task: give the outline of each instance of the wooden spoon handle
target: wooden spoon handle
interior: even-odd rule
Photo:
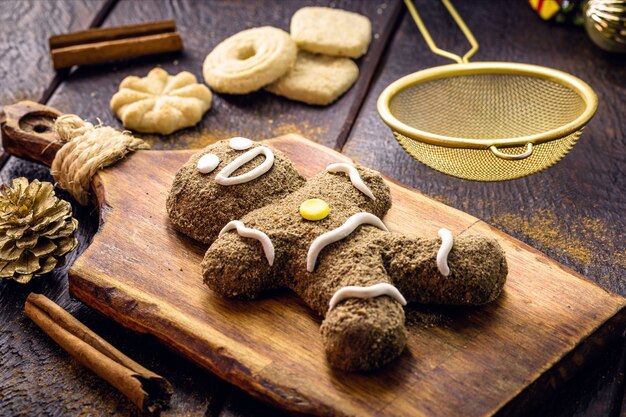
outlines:
[[[2,133],[2,144],[5,151],[9,154],[44,164],[50,166],[57,152],[62,145],[58,136],[54,130],[54,120],[63,114],[56,109],[31,101],[22,101],[15,104],[3,107],[4,115],[0,122]]]

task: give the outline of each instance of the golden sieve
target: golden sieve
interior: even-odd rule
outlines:
[[[423,70],[401,78],[387,87],[378,99],[377,108],[382,119],[390,127],[401,146],[415,159],[441,172],[460,178],[483,181],[497,181],[517,178],[532,174],[551,166],[563,158],[576,142],[597,108],[597,98],[591,87],[581,80],[564,72],[540,66],[506,62],[468,63],[469,58],[479,49],[476,40],[449,0],[441,0],[470,43],[472,48],[462,57],[437,47],[411,1],[404,1],[431,51],[458,63]]]

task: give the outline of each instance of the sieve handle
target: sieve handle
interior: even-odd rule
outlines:
[[[407,7],[415,22],[432,52],[439,55],[455,61],[458,63],[468,63],[470,58],[480,48],[472,33],[449,0],[441,0],[444,5],[466,37],[471,46],[471,48],[463,57],[437,47],[424,23],[412,2],[412,0],[404,0]]]
[[[497,157],[508,160],[520,160],[524,159],[528,157],[532,154],[533,150],[533,143],[526,143],[526,150],[521,154],[508,154],[501,151],[494,145],[489,148]]]

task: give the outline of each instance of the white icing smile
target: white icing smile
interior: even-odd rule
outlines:
[[[448,255],[452,248],[453,244],[453,236],[450,230],[443,228],[438,230],[438,234],[442,241],[441,246],[438,251],[436,259],[437,263],[437,267],[442,275],[447,276],[451,273],[447,261]]]
[[[250,181],[264,174],[272,168],[274,161],[274,155],[270,148],[263,146],[259,146],[249,150],[235,159],[225,167],[216,175],[215,180],[218,184],[227,186],[245,183]],[[235,177],[230,177],[230,175],[242,166],[261,154],[265,155],[265,159],[262,164],[251,170]]]
[[[219,157],[214,154],[206,154],[199,159],[197,163],[197,171],[203,174],[207,174],[211,172],[219,165],[220,161]]]
[[[338,303],[346,299],[353,298],[373,298],[385,295],[391,297],[403,306],[407,304],[406,300],[397,288],[390,284],[386,283],[379,283],[367,287],[347,286],[340,289],[333,295],[329,303],[329,311],[333,309]]]
[[[241,137],[234,137],[230,139],[229,144],[230,147],[235,150],[244,150],[248,149],[253,146],[253,141],[247,138]]]
[[[345,163],[335,163],[327,166],[326,171],[332,173],[343,172],[349,174],[349,177],[354,187],[373,200],[375,200],[375,197],[373,193],[363,181],[357,169],[353,166],[349,164]]]
[[[269,237],[264,233],[256,229],[249,228],[245,227],[244,223],[238,220],[234,220],[225,225],[218,235],[221,236],[225,233],[235,228],[240,236],[255,239],[261,242],[264,253],[270,266],[273,265],[275,254],[274,247]]]
[[[376,216],[374,214],[362,212],[363,213],[357,213],[346,220],[343,225],[331,231],[325,233],[317,237],[311,244],[307,254],[307,271],[312,273],[315,268],[317,258],[322,249],[330,244],[343,239],[348,236],[360,225],[367,224],[377,227],[387,232],[388,230],[382,221]]]

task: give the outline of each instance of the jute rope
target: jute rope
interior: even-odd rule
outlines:
[[[112,164],[121,159],[128,153],[140,149],[148,149],[149,145],[142,140],[134,137],[126,132],[121,132],[109,126],[96,126],[83,120],[76,115],[66,114],[56,119],[54,129],[64,144],[57,153],[52,163],[51,172],[58,184],[63,188],[69,191],[80,204],[85,205],[89,202],[89,189],[91,177],[101,169]]]

